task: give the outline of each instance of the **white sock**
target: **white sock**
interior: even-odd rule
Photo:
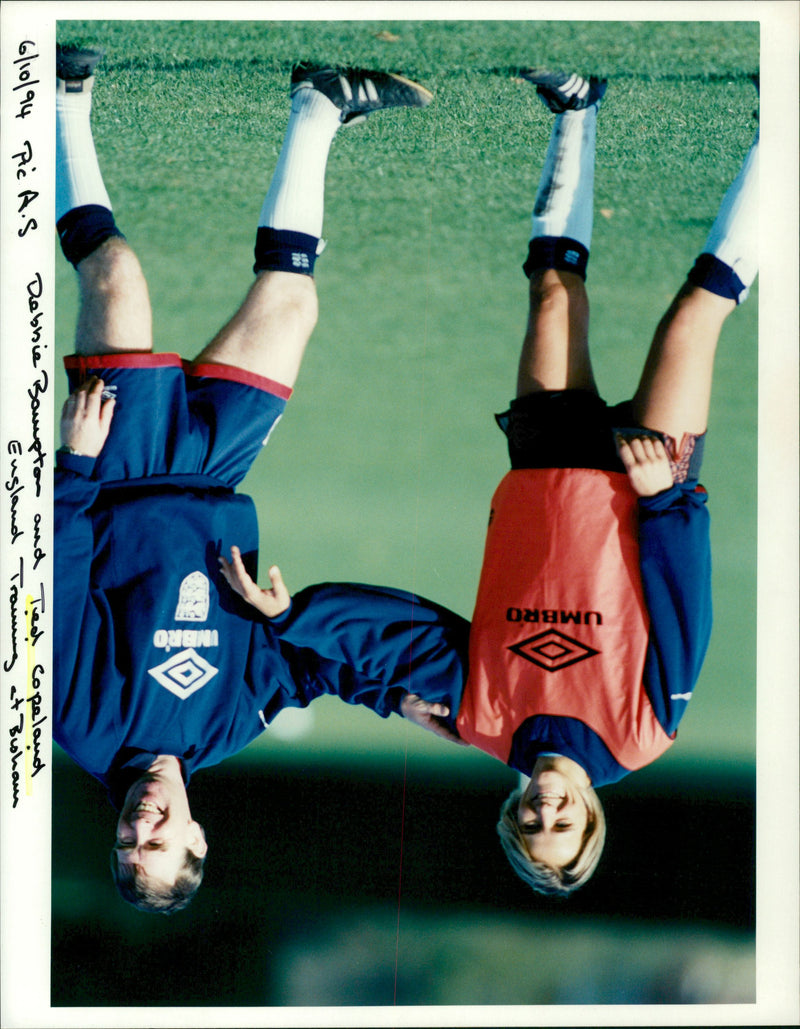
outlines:
[[[758,200],[759,133],[757,132],[753,143],[736,178],[726,192],[703,249],[703,253],[710,253],[731,268],[745,287],[749,288],[756,276],[758,269]]]
[[[566,237],[580,242],[588,251],[590,247],[593,221],[594,172],[597,107],[595,105],[579,111],[567,111],[556,116],[550,139],[532,216],[531,239],[543,236]]]
[[[96,153],[90,122],[92,92],[85,79],[83,92],[69,93],[56,89],[56,221],[73,208],[91,204],[113,209],[102,178]]]
[[[340,110],[323,94],[309,87],[298,90],[292,98],[291,112],[280,156],[259,216],[258,226],[304,233],[318,238],[322,236],[325,172],[331,143],[340,125]]]

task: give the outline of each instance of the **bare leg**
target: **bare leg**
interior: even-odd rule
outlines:
[[[80,296],[75,348],[78,355],[89,356],[111,354],[122,351],[150,351],[152,347],[151,309],[147,287],[138,259],[117,229],[99,165],[91,128],[92,99],[95,80],[93,72],[102,57],[101,49],[59,48],[56,59],[56,220],[61,246],[65,256],[76,269]]]
[[[543,391],[575,389],[596,391],[588,344],[589,302],[583,278],[574,273],[549,268],[532,271],[530,278],[530,305],[528,323],[520,357],[517,381],[517,396]]]
[[[295,384],[306,346],[317,321],[318,305],[315,282],[310,276],[281,271],[262,271],[257,276],[239,310],[195,359],[197,363],[219,363],[231,365],[291,387]]]
[[[76,333],[76,353],[83,355],[96,355],[127,351],[152,351],[152,322],[149,296],[146,282],[136,255],[123,238],[114,235],[76,265],[81,296]]]
[[[672,437],[679,446],[685,434],[702,434],[707,429],[715,352],[721,329],[726,317],[737,307],[734,300],[716,295],[688,281],[678,293],[657,328],[633,403],[635,416],[645,427],[661,431]]]
[[[726,193],[701,253],[684,284],[657,328],[634,401],[634,413],[644,426],[669,434],[680,447],[684,434],[702,434],[707,428],[715,350],[723,323],[727,317],[746,297],[757,272],[758,180],[758,138],[757,134],[736,178]]]

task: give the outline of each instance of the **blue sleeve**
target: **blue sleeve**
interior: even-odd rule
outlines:
[[[306,588],[294,596],[289,611],[268,624],[283,641],[318,655],[321,692],[334,692],[347,702],[367,705],[383,717],[398,710],[404,694],[413,692],[426,700],[448,704],[453,720],[458,712],[467,672],[469,622],[448,610],[405,591],[355,584],[326,583]]]
[[[639,527],[640,561],[644,594],[650,617],[650,633],[644,672],[644,685],[660,724],[671,737],[685,711],[701,669],[710,638],[712,619],[709,519],[705,491],[676,486],[658,495],[641,499],[639,503]]]
[[[91,459],[65,455],[56,468],[54,482],[54,565],[53,574],[55,602],[53,608],[54,653],[56,676],[55,688],[66,687],[66,680],[72,678],[79,652],[85,648],[90,656],[94,648],[82,638],[86,611],[90,603],[91,568],[94,544],[92,523],[88,512],[99,491],[99,484],[87,477],[95,462]]]

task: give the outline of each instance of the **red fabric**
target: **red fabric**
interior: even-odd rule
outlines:
[[[210,363],[194,364],[190,362],[183,362],[187,374],[200,377],[209,377],[237,382],[257,388],[287,400],[291,397],[292,389],[274,380],[243,369],[236,366],[216,363]]]
[[[510,471],[495,491],[470,639],[470,671],[456,725],[463,738],[506,762],[515,731],[525,719],[536,714],[577,718],[599,734],[619,763],[632,771],[656,759],[672,742],[658,722],[641,683],[650,627],[640,577],[637,535],[637,500],[624,474],[587,469],[526,469]],[[508,648],[518,646],[528,658]]]
[[[172,366],[181,366],[182,362],[180,356],[174,353],[154,353],[150,351],[121,351],[112,353],[96,355],[72,355],[64,357],[64,364],[67,369],[75,369],[85,374],[89,369],[102,368],[138,368]]]
[[[292,388],[271,379],[232,365],[209,362],[197,364],[184,360],[176,353],[155,353],[151,351],[136,352],[132,351],[122,351],[113,353],[97,355],[71,355],[63,358],[66,369],[76,369],[85,375],[89,370],[103,368],[151,368],[169,366],[183,367],[185,374],[197,377],[208,377],[236,382],[256,388],[286,400],[292,396]]]

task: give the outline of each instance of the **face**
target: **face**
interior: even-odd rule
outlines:
[[[145,773],[128,791],[117,825],[115,849],[119,866],[135,865],[150,878],[169,884],[174,883],[185,861],[185,854],[187,847],[200,858],[205,855],[207,848],[200,826],[192,820],[185,788],[182,783],[167,780],[157,774]]]
[[[520,800],[518,808],[518,819],[524,843],[532,859],[546,864],[551,867],[562,867],[570,863],[578,854],[588,822],[588,810],[577,783],[574,778],[564,772],[551,767],[540,767],[538,761],[530,781]]]

